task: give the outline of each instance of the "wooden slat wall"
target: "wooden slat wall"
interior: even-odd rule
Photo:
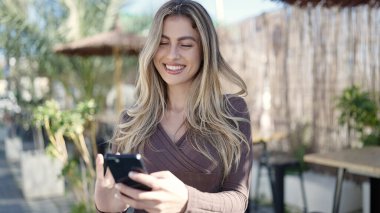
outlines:
[[[308,126],[297,141],[288,138],[294,144],[284,148],[291,148],[299,143],[307,143],[310,149],[314,151],[327,151],[360,145],[355,137],[348,145],[346,129],[338,125],[337,121],[338,113],[335,107],[335,99],[345,87],[355,84],[370,91],[377,93],[377,100],[380,101],[380,9],[366,6],[342,9],[317,7],[306,9],[290,7],[248,19],[236,25],[219,29],[219,37],[223,54],[226,59],[239,74],[245,79],[248,86],[249,94],[247,98],[251,113],[254,134],[260,134],[260,118],[263,112],[262,94],[266,87],[271,91],[271,109],[269,113],[273,123],[272,132],[285,131],[293,134],[300,126]]]
[[[271,0],[274,1],[281,2],[300,7],[317,6],[321,6],[330,8],[331,7],[353,7],[361,5],[368,5],[372,7],[378,7],[380,6],[380,2],[377,0]]]

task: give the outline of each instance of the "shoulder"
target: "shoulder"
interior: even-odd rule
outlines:
[[[128,110],[129,109],[126,109],[122,111],[119,118],[119,124],[124,123],[125,123],[131,120],[133,118],[129,115]]]
[[[244,114],[246,114],[248,113],[248,109],[246,101],[241,97],[236,95],[230,94],[226,94],[225,93],[224,98],[225,105],[227,109],[232,115],[239,116],[239,117]]]

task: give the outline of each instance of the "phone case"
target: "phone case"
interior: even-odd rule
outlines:
[[[114,154],[106,154],[105,157],[105,166],[109,168],[114,178],[116,183],[122,183],[133,188],[146,191],[152,190],[148,187],[140,183],[136,182],[132,180],[128,177],[128,173],[131,171],[138,172],[147,173],[143,163],[142,158],[140,154],[122,154],[118,155]]]

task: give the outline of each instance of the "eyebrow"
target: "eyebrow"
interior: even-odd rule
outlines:
[[[195,37],[189,36],[182,36],[184,37],[180,37],[176,40],[180,41],[185,40],[194,40],[192,41],[197,42],[197,39],[193,38]],[[164,35],[162,35],[162,39],[163,38],[171,40],[170,39],[168,36]]]

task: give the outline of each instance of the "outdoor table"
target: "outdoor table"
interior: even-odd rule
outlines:
[[[309,154],[304,156],[304,160],[305,162],[317,164],[336,168],[338,169],[334,194],[333,209],[333,213],[339,213],[339,208],[340,200],[344,175],[346,171],[352,173],[369,177],[370,187],[370,212],[380,212],[380,202],[378,202],[380,195],[380,147],[373,146],[371,147],[366,147],[359,149],[351,149],[338,151],[334,152],[324,153]]]

